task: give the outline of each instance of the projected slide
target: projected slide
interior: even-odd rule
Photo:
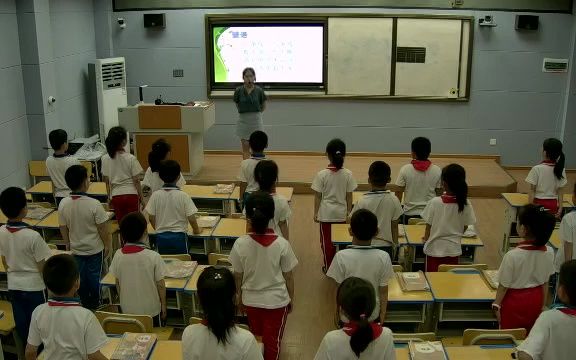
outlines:
[[[292,83],[323,84],[323,25],[306,26],[270,25],[268,26],[241,26],[235,27],[219,26],[213,27],[213,52],[214,83],[227,83],[242,82],[242,70],[247,67],[253,67],[257,74],[257,83]]]

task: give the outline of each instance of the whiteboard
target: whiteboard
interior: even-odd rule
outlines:
[[[370,96],[385,95],[390,95],[392,36],[393,19],[389,18],[328,18],[328,94],[335,95],[366,95]]]
[[[458,89],[460,85],[459,75],[462,20],[438,19],[407,19],[399,18],[397,25],[397,47],[426,47],[426,58],[425,63],[406,63],[396,62],[395,96],[420,96],[451,97],[456,98],[458,94],[451,94],[451,89]]]

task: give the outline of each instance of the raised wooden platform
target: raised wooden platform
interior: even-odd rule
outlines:
[[[498,198],[502,192],[516,192],[517,182],[499,165],[499,156],[447,155],[436,155],[431,160],[440,167],[453,163],[458,163],[466,168],[467,174],[467,179],[470,189],[470,196],[475,197]],[[268,158],[275,160],[280,168],[279,185],[293,187],[296,193],[309,193],[312,180],[316,173],[329,164],[324,154],[307,152],[267,152]],[[205,151],[205,164],[197,176],[187,179],[190,184],[203,184],[226,183],[237,181],[241,158],[240,153],[220,151]],[[368,190],[368,168],[373,161],[380,160],[387,162],[392,168],[392,182],[394,183],[400,168],[411,161],[409,154],[351,153],[346,158],[345,167],[351,170],[359,184],[359,190]]]

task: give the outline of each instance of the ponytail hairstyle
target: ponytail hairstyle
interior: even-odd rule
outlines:
[[[158,172],[160,168],[160,162],[166,159],[171,150],[171,146],[165,139],[161,138],[154,142],[152,146],[151,150],[148,155],[148,162],[152,172]]]
[[[231,329],[235,326],[236,307],[235,302],[236,287],[234,277],[230,271],[224,267],[207,267],[201,274],[198,280],[197,289],[200,304],[203,311],[203,317],[207,326],[221,344],[226,344],[229,339]]]
[[[373,340],[373,330],[368,318],[372,313],[376,305],[375,294],[374,288],[368,281],[355,277],[349,277],[340,284],[337,293],[337,305],[344,313],[349,320],[357,324],[357,330],[350,338],[350,345],[357,358],[366,349]]]
[[[113,127],[109,130],[107,138],[105,139],[105,143],[108,155],[109,155],[111,159],[115,158],[116,152],[122,148],[125,141],[127,141],[127,133],[124,128],[120,126],[115,126],[117,127]]]
[[[260,234],[264,234],[268,228],[269,223],[274,217],[275,206],[272,197],[267,193],[262,191],[258,191],[250,194],[247,199],[245,207],[246,211],[246,215],[250,223],[253,232]]]
[[[338,170],[342,168],[344,163],[344,159],[346,155],[346,144],[340,139],[333,139],[327,144],[326,149],[326,153],[332,165],[336,167]]]
[[[518,219],[518,224],[524,227],[526,233],[525,237],[532,239],[537,246],[543,246],[547,244],[554,230],[556,223],[556,218],[543,207],[533,204],[529,204],[522,207],[519,212]]]
[[[548,159],[555,162],[554,173],[557,179],[560,180],[564,178],[563,173],[565,165],[565,156],[563,152],[563,146],[561,141],[555,138],[549,138],[544,141],[543,145],[543,149]]]
[[[466,176],[465,169],[461,166],[457,164],[450,164],[442,169],[442,173],[441,177],[445,187],[445,190],[447,190],[456,197],[457,201],[458,207],[459,212],[462,212],[467,204],[468,190],[468,186],[466,182]]]
[[[260,190],[270,193],[272,192],[278,179],[278,167],[276,163],[272,160],[262,160],[257,163],[254,171],[254,175],[255,181],[259,184]]]

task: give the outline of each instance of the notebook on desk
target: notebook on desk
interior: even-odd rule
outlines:
[[[407,272],[399,273],[401,272],[396,273],[397,278],[402,290],[407,292],[412,291],[425,291],[430,289],[429,285],[423,272],[419,271],[417,272]]]
[[[196,261],[183,261],[175,259],[166,259],[165,262],[165,276],[169,278],[177,278],[175,279],[190,277],[194,272],[198,264]]]
[[[489,286],[494,289],[497,289],[499,285],[498,278],[498,270],[483,270],[482,273],[483,276]]]
[[[411,341],[409,344],[410,359],[415,360],[447,360],[447,358],[443,347],[442,342],[438,341],[432,342],[419,342]]]
[[[135,333],[125,333],[113,354],[110,360],[145,360],[149,359],[157,341],[157,337],[155,334]]]
[[[53,212],[53,209],[39,206],[30,205],[29,207],[28,205],[28,212],[26,216],[26,218],[36,220],[41,220],[43,219],[52,212]]]
[[[234,184],[218,184],[214,186],[214,193],[217,194],[232,194],[235,186]]]

